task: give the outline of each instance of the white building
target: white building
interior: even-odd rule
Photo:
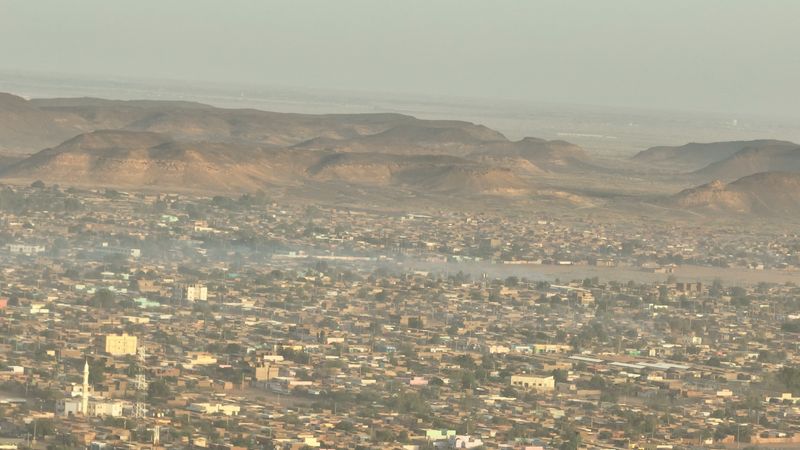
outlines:
[[[79,392],[74,385],[71,394],[75,397],[62,399],[57,402],[56,407],[57,413],[63,416],[78,415],[87,416],[89,413],[89,391],[90,387],[89,382],[89,377],[90,371],[88,361],[87,359],[84,364],[83,377],[83,383]],[[75,396],[79,393],[79,397]]]
[[[222,414],[228,416],[233,416],[238,415],[240,411],[240,407],[236,405],[213,404],[209,403],[193,403],[187,408],[192,411],[204,414]]]
[[[207,287],[203,285],[199,284],[195,284],[186,288],[186,299],[189,301],[207,301]]]
[[[192,302],[197,301],[207,301],[208,297],[208,290],[205,285],[197,283],[192,285],[180,285],[175,292],[176,299],[183,301],[183,300]]]
[[[124,404],[121,400],[92,399],[88,399],[86,405],[87,411],[86,416],[105,417],[122,417]],[[57,402],[56,411],[58,415],[66,417],[84,415],[82,410],[83,406],[83,397],[79,398],[68,398],[62,399]]]
[[[449,441],[451,447],[455,449],[468,449],[475,448],[483,446],[483,441],[479,438],[466,435],[458,435],[450,438]]]
[[[7,249],[10,253],[15,254],[21,254],[29,256],[36,254],[42,253],[45,251],[45,247],[40,245],[14,244],[8,244]]]
[[[91,416],[103,417],[107,416],[116,417],[121,417],[123,414],[123,402],[118,400],[93,400],[88,403],[88,415]]]
[[[187,368],[191,368],[195,366],[212,365],[217,363],[217,358],[213,354],[205,352],[188,352],[186,356],[186,362],[182,365]]]
[[[82,415],[82,398],[65,398],[58,401],[56,405],[56,412],[60,415],[66,417],[71,415],[73,416]]]

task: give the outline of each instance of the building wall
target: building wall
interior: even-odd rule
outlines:
[[[137,337],[125,334],[120,335],[106,335],[105,340],[105,352],[113,356],[130,355],[135,355],[137,351]]]
[[[74,415],[78,416],[81,412],[81,398],[75,399],[61,399],[57,404],[56,410],[58,414],[64,416]]]
[[[91,401],[88,406],[88,414],[91,416],[98,416],[102,417],[105,416],[118,417],[122,416],[123,411],[123,407],[121,402],[97,402]]]
[[[186,292],[185,297],[187,301],[207,301],[207,287],[199,284],[195,285],[186,287]]]
[[[268,381],[278,376],[279,376],[279,367],[275,366],[265,365],[267,366],[256,367],[255,372],[255,376],[257,381]]]
[[[554,390],[555,386],[554,376],[541,377],[526,375],[513,375],[511,378],[511,386],[528,390],[532,390],[540,392],[549,392]]]

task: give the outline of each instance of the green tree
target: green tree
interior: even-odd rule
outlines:
[[[148,386],[148,400],[156,402],[162,402],[167,399],[171,396],[171,390],[167,382],[163,379],[157,379],[157,380],[150,382]]]
[[[785,366],[778,371],[776,375],[776,380],[786,388],[786,389],[794,394],[800,394],[800,368],[795,367]]]
[[[96,358],[90,362],[89,383],[95,385],[101,383],[105,380],[105,376],[106,370],[105,360],[101,358]]]
[[[561,383],[567,382],[567,379],[568,373],[566,370],[562,369],[555,369],[551,372],[553,376],[555,381]]]
[[[98,308],[103,308],[105,309],[114,306],[115,302],[115,297],[114,293],[107,289],[100,289],[95,292],[92,296],[89,301],[90,306]]]

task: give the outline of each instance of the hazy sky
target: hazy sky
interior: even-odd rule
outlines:
[[[583,1],[354,0],[284,1],[252,0],[38,0],[0,0],[0,70],[223,82],[491,98],[510,98],[518,100],[800,116],[800,1],[739,0]]]

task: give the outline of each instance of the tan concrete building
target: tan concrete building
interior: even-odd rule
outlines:
[[[137,337],[135,336],[124,334],[118,335],[113,334],[105,336],[105,345],[104,347],[105,353],[115,356],[130,355],[135,355],[137,352]]]
[[[555,386],[555,381],[553,376],[517,375],[512,375],[511,380],[511,384],[513,387],[540,392],[550,392],[554,390]]]

